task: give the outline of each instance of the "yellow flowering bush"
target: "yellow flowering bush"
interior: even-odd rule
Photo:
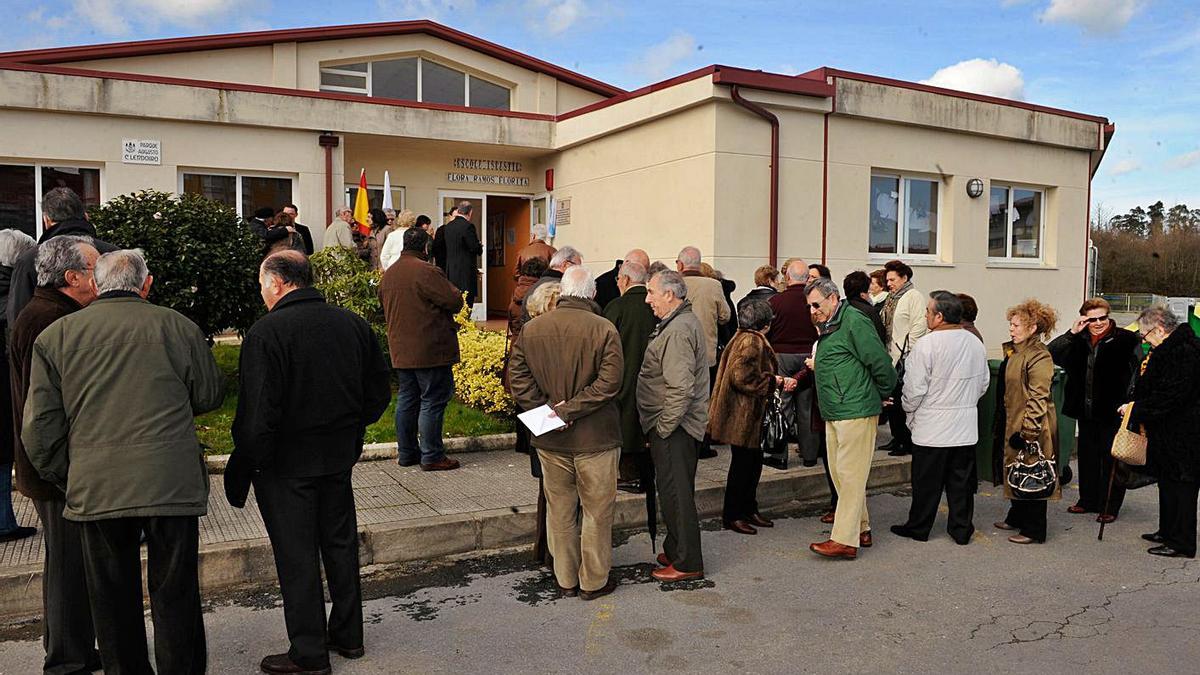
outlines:
[[[505,335],[499,332],[482,330],[470,319],[470,306],[465,305],[456,317],[461,358],[453,367],[456,397],[464,404],[490,413],[503,414],[512,411],[512,401],[504,385],[502,377],[506,343]]]

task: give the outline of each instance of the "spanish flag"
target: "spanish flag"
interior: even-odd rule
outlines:
[[[371,233],[371,228],[367,222],[369,209],[368,192],[367,181],[364,167],[360,173],[360,179],[353,209],[353,217],[355,221],[358,232],[364,236],[369,236]]]

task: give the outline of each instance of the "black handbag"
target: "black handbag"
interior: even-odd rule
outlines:
[[[787,440],[790,430],[787,417],[784,412],[784,407],[780,390],[776,389],[769,397],[762,422],[760,437],[760,446],[764,455],[763,464],[782,470],[787,468],[788,458],[788,451]]]
[[[1005,464],[1005,480],[1010,489],[1014,499],[1039,500],[1047,499],[1053,496],[1058,486],[1058,476],[1054,463],[1046,458],[1037,441],[1028,441],[1023,449],[1019,449],[1014,459]]]

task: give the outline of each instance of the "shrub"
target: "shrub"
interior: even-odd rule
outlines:
[[[101,239],[122,248],[141,248],[154,279],[149,299],[156,304],[176,310],[194,322],[210,337],[227,328],[243,334],[263,311],[256,275],[262,255],[262,242],[242,221],[234,210],[220,203],[195,195],[178,196],[158,191],[142,191],[113,198],[88,214]]]
[[[386,353],[388,349],[386,323],[379,295],[382,273],[373,269],[351,249],[338,246],[321,250],[310,257],[314,279],[314,287],[322,293],[328,303],[354,312],[365,319],[371,326]]]
[[[506,343],[505,335],[498,332],[481,330],[470,318],[471,306],[465,305],[456,318],[461,359],[453,368],[456,396],[463,403],[490,413],[504,414],[513,411],[512,401],[503,381],[503,372]]]

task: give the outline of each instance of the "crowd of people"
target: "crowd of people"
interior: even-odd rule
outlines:
[[[727,530],[750,536],[774,525],[756,501],[765,456],[792,440],[807,467],[821,461],[830,487],[830,537],[809,546],[820,557],[854,560],[875,542],[865,497],[880,424],[894,428],[890,453],[912,455],[912,501],[907,519],[890,532],[919,542],[929,539],[945,492],[948,535],[961,546],[972,541],[980,400],[989,388],[990,372],[973,298],[959,292],[917,290],[912,268],[896,259],[875,272],[851,271],[838,285],[827,267],[797,258],[755,270],[755,287],[734,303],[735,285],[685,245],[670,266],[637,248],[597,277],[574,246],[554,247],[539,227],[534,241],[517,255],[505,381],[520,411],[548,408],[562,428],[535,436],[519,426],[518,447],[528,451],[545,509],[538,548],[551,564],[561,595],[591,600],[615,591],[611,570],[614,505],[619,488],[655,497],[667,532],[653,577],[665,584],[698,579],[706,574],[694,482],[699,461],[728,444],[730,457],[722,520]],[[43,621],[46,672],[152,672],[143,616],[140,544],[145,543],[156,671],[201,674],[208,664],[198,576],[198,518],[207,512],[209,484],[192,417],[221,405],[225,384],[202,332],[188,318],[147,301],[154,280],[139,250],[121,250],[97,238],[75,193],[58,187],[43,199],[44,233],[38,242],[12,230],[0,231],[0,297],[6,298],[6,338],[10,433],[0,434],[0,540],[31,535],[13,518],[9,480],[33,502],[44,532]],[[252,225],[265,244],[258,280],[266,313],[243,337],[232,452],[223,479],[226,501],[242,509],[253,490],[275,557],[290,648],[259,663],[266,673],[329,673],[331,653],[354,660],[365,653],[352,470],[362,452],[365,429],[382,414],[397,383],[396,428],[399,464],[436,472],[459,467],[442,446],[442,424],[459,355],[454,316],[471,297],[478,244],[467,201],[434,233],[426,217],[374,213],[364,259],[385,268],[380,293],[387,324],[390,364],[364,319],[326,303],[314,282],[295,208],[264,209]],[[1061,479],[1054,470],[1060,451],[1052,389],[1056,363],[1067,373],[1065,412],[1079,420],[1079,501],[1066,511],[1114,521],[1133,469],[1155,476],[1159,484],[1160,527],[1145,535],[1155,555],[1194,558],[1200,467],[1200,339],[1164,306],[1142,311],[1136,333],[1117,326],[1103,298],[1085,301],[1070,329],[1052,340],[1057,312],[1033,298],[1010,307],[993,420],[993,477],[1023,466],[1022,481],[1003,480],[1011,508],[998,527],[1017,545],[1046,542],[1048,503],[1061,497]],[[1147,467],[1129,467],[1114,461],[1108,451],[1123,425],[1147,438]],[[764,421],[786,419],[782,438]],[[343,241],[331,226],[325,244]]]

